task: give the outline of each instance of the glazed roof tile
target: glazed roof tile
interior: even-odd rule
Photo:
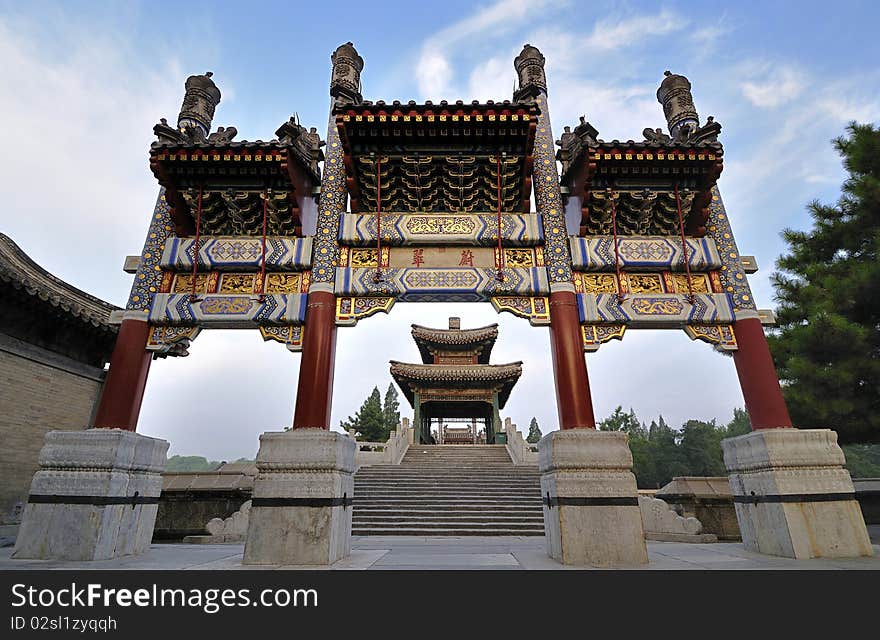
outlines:
[[[480,364],[461,365],[425,364],[416,364],[391,361],[390,372],[412,406],[414,399],[414,384],[436,384],[443,387],[458,388],[464,386],[470,388],[491,387],[500,384],[501,388],[498,393],[499,407],[503,408],[513,387],[522,374],[522,362],[518,362],[498,365]]]
[[[0,280],[10,284],[15,288],[64,311],[72,317],[104,330],[116,332],[118,327],[109,324],[110,313],[120,308],[80,290],[48,272],[37,264],[13,241],[7,236],[0,232]]]
[[[413,324],[411,333],[419,349],[425,363],[429,363],[433,360],[432,349],[437,350],[447,349],[457,351],[474,348],[482,348],[479,357],[481,364],[488,364],[490,354],[495,341],[498,336],[498,323],[486,326],[470,329],[437,329]]]

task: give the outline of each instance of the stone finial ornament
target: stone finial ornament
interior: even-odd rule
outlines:
[[[698,114],[696,110],[691,92],[691,84],[687,78],[681,75],[673,74],[668,70],[664,72],[665,77],[657,91],[657,99],[663,107],[669,130],[669,137],[676,142],[688,142],[692,143],[707,142],[716,142],[722,126],[710,116],[704,126],[700,127]],[[665,135],[658,129],[651,133],[647,128],[644,132],[647,141],[669,142]]]
[[[525,44],[522,51],[514,60],[514,66],[518,74],[519,82],[519,87],[514,93],[514,100],[535,96],[540,92],[547,92],[546,78],[544,70],[545,58],[537,48],[529,44]]]
[[[200,130],[203,137],[208,137],[216,107],[221,99],[221,93],[212,79],[212,72],[207,72],[203,75],[192,75],[185,82],[185,94],[178,118],[178,130],[184,131],[188,128],[196,128]]]
[[[562,165],[562,174],[566,174],[573,161],[580,156],[584,148],[588,148],[598,144],[598,130],[589,123],[582,114],[578,127],[577,125],[573,131],[566,125],[560,139],[556,141],[556,145],[560,147],[556,157]]]
[[[330,95],[340,101],[358,103],[362,102],[360,75],[364,67],[364,61],[350,41],[337,48],[331,56],[333,66],[330,87]]]
[[[681,138],[682,129],[687,128],[688,132],[696,130],[699,126],[699,117],[695,108],[691,92],[691,84],[686,77],[672,73],[668,70],[664,73],[665,77],[657,92],[657,99],[663,107],[671,137],[675,139]]]

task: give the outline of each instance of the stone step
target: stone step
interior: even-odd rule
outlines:
[[[503,445],[415,445],[410,447],[400,465],[374,465],[361,468],[355,476],[355,500],[353,514],[353,535],[490,536],[543,536],[544,532],[539,472],[536,467],[516,467]]]
[[[352,535],[365,536],[487,536],[544,536],[544,527],[529,529],[513,530],[503,527],[495,528],[457,528],[453,527],[442,529],[429,529],[414,527],[390,527],[386,528],[366,527],[353,528]]]
[[[386,502],[396,500],[416,500],[442,502],[465,500],[472,502],[483,500],[493,502],[541,501],[541,494],[536,492],[520,495],[512,495],[500,493],[494,494],[469,493],[465,494],[452,492],[444,494],[434,494],[428,495],[399,492],[385,492],[359,493],[355,492],[354,499],[360,502],[368,500],[382,500]]]
[[[544,514],[543,505],[494,505],[490,507],[483,504],[476,504],[472,506],[464,505],[408,505],[401,509],[397,503],[388,503],[390,506],[366,505],[355,503],[354,509],[355,514],[390,513],[420,515],[438,513],[448,513],[453,515],[465,513],[484,513],[488,511],[501,514],[508,514],[512,516],[521,515],[529,515],[537,513]]]
[[[380,485],[355,483],[355,494],[361,494],[365,492],[381,492],[385,491],[428,494],[437,493],[464,492],[468,493],[475,492],[494,494],[514,494],[522,492],[527,493],[540,493],[540,487],[532,486],[511,486],[496,489],[489,487],[476,487],[466,484],[458,485],[454,484],[434,485],[412,485],[408,487],[403,487],[399,484],[390,483]]]
[[[544,525],[544,515],[540,513],[526,516],[499,514],[491,511],[480,515],[469,513],[458,515],[451,515],[447,513],[432,515],[402,515],[394,512],[374,515],[370,514],[356,513],[353,517],[353,523],[380,522],[410,522],[414,523],[439,522],[502,522],[512,524],[536,524]]]
[[[538,524],[534,523],[523,523],[494,521],[496,522],[470,521],[464,520],[455,522],[413,522],[406,525],[393,521],[378,521],[367,523],[363,523],[363,527],[378,528],[393,528],[402,526],[411,527],[415,527],[427,530],[438,529],[446,529],[451,527],[455,527],[471,529],[477,529],[481,528],[490,529],[503,528],[511,531],[528,530],[532,530],[540,527],[543,531],[543,522]]]
[[[468,482],[505,482],[509,481],[530,482],[540,485],[540,475],[536,473],[532,474],[479,474],[475,473],[461,474],[442,473],[433,472],[411,472],[363,474],[359,472],[355,476],[355,481],[368,480],[403,482],[401,481],[443,481],[452,480]]]
[[[534,483],[529,485],[511,486],[502,486],[491,483],[463,483],[429,484],[416,485],[407,483],[388,483],[377,485],[355,482],[355,490],[361,488],[365,490],[398,490],[408,493],[445,492],[460,490],[467,490],[482,491],[494,493],[516,493],[522,491],[540,491],[540,484]]]

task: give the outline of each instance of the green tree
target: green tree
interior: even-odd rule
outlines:
[[[543,435],[536,419],[536,417],[532,417],[530,423],[528,435],[526,441],[533,444],[538,442],[541,439]]]
[[[748,413],[745,408],[735,408],[733,419],[727,424],[724,436],[725,438],[748,434],[751,430],[751,423]]]
[[[647,435],[645,429],[634,413],[632,407],[628,413],[623,411],[622,406],[618,406],[610,416],[599,422],[598,426],[601,431],[623,431],[631,435]]]
[[[354,429],[358,439],[371,442],[385,442],[388,437],[385,424],[385,416],[383,412],[381,398],[378,387],[374,387],[372,392],[362,405],[355,415],[342,422],[341,427],[346,430]]]
[[[782,234],[788,245],[788,253],[777,260],[778,272],[771,277],[779,305],[777,312],[779,331],[768,339],[794,423],[800,427],[834,428],[842,442],[879,442],[880,438],[880,297],[880,255],[880,130],[873,125],[850,123],[846,135],[833,141],[849,175],[842,187],[842,194],[836,205],[824,205],[814,200],[809,206],[814,225],[809,232],[786,229]]]
[[[386,438],[397,427],[400,422],[400,415],[399,408],[400,406],[398,393],[392,382],[389,385],[384,397],[384,402],[382,408],[386,433]]]
[[[203,472],[216,470],[222,463],[218,461],[208,461],[205,457],[199,456],[186,456],[174,455],[168,459],[166,467],[166,472]]]
[[[846,460],[846,467],[853,478],[876,478],[880,477],[880,444],[853,444],[842,446]]]
[[[694,420],[689,420],[683,425],[680,446],[687,470],[687,475],[702,476],[713,476],[726,475],[726,469],[723,463],[721,447],[720,443],[726,432],[726,427],[718,428],[714,419],[709,422]]]

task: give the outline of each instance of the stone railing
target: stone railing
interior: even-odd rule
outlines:
[[[522,434],[512,422],[510,418],[505,418],[504,422],[507,439],[506,447],[515,465],[537,465],[538,461],[537,444],[528,443],[524,438]]]
[[[399,425],[390,436],[387,442],[379,442],[357,441],[356,458],[355,460],[358,466],[362,466],[378,464],[395,465],[399,464],[413,439],[413,434],[409,419],[404,417]],[[349,436],[355,438],[353,431],[349,431]]]

